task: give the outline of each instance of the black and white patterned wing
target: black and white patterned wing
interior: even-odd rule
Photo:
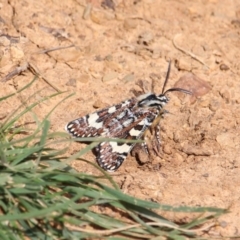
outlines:
[[[121,165],[126,158],[129,153],[136,143],[130,143],[124,142],[126,143],[114,142],[103,142],[95,147],[97,161],[99,165],[105,170],[112,172],[117,170]],[[135,140],[140,139],[145,131],[152,123],[158,115],[158,111],[153,109],[153,111],[140,109],[137,113],[135,112],[134,114],[136,118],[134,121],[128,121],[129,125],[127,127],[127,120],[122,122],[125,126],[119,134],[113,137],[129,140]]]
[[[134,107],[136,103],[136,99],[130,99],[118,104],[111,107],[108,107],[74,120],[70,122],[65,126],[65,130],[70,133],[73,137],[89,137],[108,136],[115,137],[115,131],[119,132],[118,131],[118,128],[114,129],[114,125],[115,117],[119,115],[127,109],[130,109]]]
[[[140,139],[145,131],[152,123],[159,114],[159,110],[154,108],[139,108],[137,105],[139,99],[133,98],[111,107],[105,108],[96,112],[74,120],[68,123],[65,128],[73,137],[104,137],[134,140]],[[104,169],[108,171],[116,171],[121,165],[135,144],[135,143],[106,142],[100,142],[94,149],[98,164]]]

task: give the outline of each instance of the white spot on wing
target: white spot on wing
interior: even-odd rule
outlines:
[[[117,119],[122,119],[125,115],[126,113],[124,111],[120,113],[117,117]]]
[[[114,106],[113,106],[109,108],[108,111],[109,114],[114,113],[116,111],[116,107]]]
[[[126,100],[126,101],[122,103],[122,107],[127,106],[131,101],[130,100]]]
[[[68,124],[64,127],[67,129],[68,129],[72,128],[73,124]]]
[[[117,146],[117,142],[110,142],[110,144],[113,150],[113,152],[116,152],[121,154],[122,153],[128,153],[131,148],[131,144],[129,147],[129,145],[125,143],[125,144],[119,146],[118,144]]]
[[[136,131],[133,127],[129,132],[131,136],[135,136],[135,137],[140,135],[141,131],[137,130]]]
[[[129,132],[131,136],[135,136],[135,137],[140,135],[142,131],[143,130],[137,130],[133,128],[129,131]],[[144,119],[137,124],[142,126],[142,129],[144,129],[144,127],[146,124],[146,119]]]
[[[105,169],[109,172],[115,172],[115,168],[116,170],[115,166],[113,167],[111,167],[111,169]],[[113,168],[114,169],[112,169],[112,168]]]
[[[110,171],[112,171],[117,167],[113,166],[108,170]]]
[[[88,122],[89,126],[94,127],[98,129],[102,128],[103,124],[102,122],[96,122],[96,121],[99,117],[97,113],[92,113],[94,114],[90,114],[88,120]]]

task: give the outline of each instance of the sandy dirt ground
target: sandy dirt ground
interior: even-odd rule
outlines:
[[[50,117],[52,131],[62,131],[67,122],[84,115],[133,97],[143,90],[147,92],[153,88],[154,92],[160,94],[166,73],[169,60],[173,61],[168,87],[178,86],[193,91],[192,97],[181,93],[169,93],[170,101],[166,108],[169,113],[161,121],[161,145],[160,156],[150,158],[129,156],[113,177],[125,193],[141,198],[172,205],[209,206],[229,208],[230,213],[219,218],[217,226],[207,230],[210,236],[235,236],[240,234],[240,155],[240,60],[240,3],[235,0],[201,0],[193,1],[163,0],[97,1],[71,0],[65,1],[1,0],[0,5],[0,77],[0,97],[15,92],[32,80],[36,71],[41,77],[29,89],[2,103],[0,110],[1,122],[24,101],[31,96],[27,103],[35,102],[48,95],[61,91],[67,92],[50,99],[35,108],[34,112],[39,119],[43,119],[56,104],[69,94],[75,92],[74,96],[61,103]],[[77,170],[96,175],[98,170],[85,163],[76,160],[73,165]],[[71,155],[84,148],[85,144],[73,143],[69,151]],[[94,162],[96,157],[90,152],[84,157]],[[33,120],[31,115],[21,118],[21,123]],[[182,217],[169,214],[170,219],[181,221]]]

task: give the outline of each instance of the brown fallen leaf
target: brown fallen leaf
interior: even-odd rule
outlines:
[[[202,96],[208,93],[211,89],[212,88],[210,84],[204,80],[191,73],[188,73],[183,76],[175,83],[174,87],[181,88],[191,91],[192,93],[190,101],[192,103],[194,103],[198,97]]]

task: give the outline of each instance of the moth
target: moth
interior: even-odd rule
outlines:
[[[74,137],[105,137],[132,140],[144,139],[144,133],[153,125],[157,127],[156,136],[158,147],[160,146],[159,127],[159,121],[164,113],[163,109],[170,99],[165,95],[170,92],[177,91],[187,94],[191,94],[190,91],[180,88],[171,88],[165,91],[165,88],[169,78],[171,67],[171,63],[170,61],[161,94],[157,95],[153,93],[144,94],[124,101],[120,103],[97,111],[69,122],[64,129]],[[96,154],[96,160],[100,167],[107,171],[112,172],[117,170],[125,160],[129,152],[132,150],[136,143],[123,142],[101,142],[95,147],[94,151]],[[148,148],[146,144],[143,145],[148,153]]]

